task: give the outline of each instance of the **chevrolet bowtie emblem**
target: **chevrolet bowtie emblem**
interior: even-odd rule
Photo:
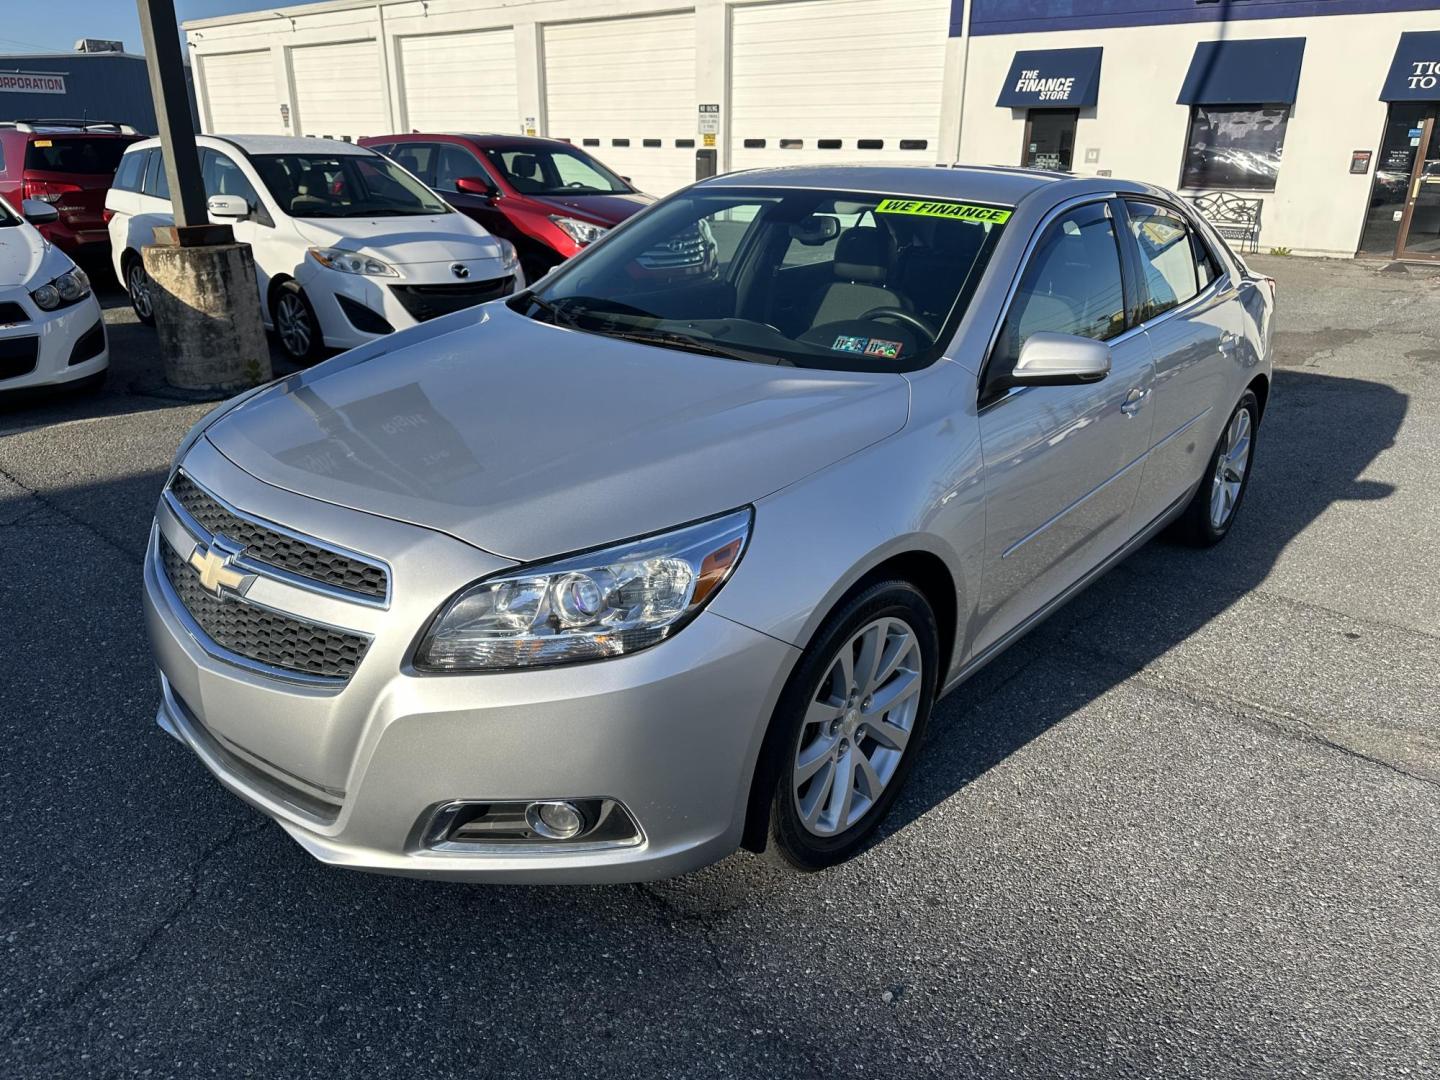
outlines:
[[[230,566],[231,555],[200,545],[195,548],[188,560],[190,566],[197,572],[201,585],[211,594],[219,596],[223,588],[239,592],[247,576]]]

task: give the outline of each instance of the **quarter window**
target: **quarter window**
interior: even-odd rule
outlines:
[[[117,190],[132,192],[136,192],[140,190],[144,167],[148,160],[148,151],[124,155],[112,185]]]
[[[1139,250],[1144,287],[1141,319],[1150,319],[1195,297],[1202,287],[1196,259],[1196,250],[1186,223],[1173,211],[1153,204],[1127,201],[1126,205],[1132,234]]]
[[[170,196],[167,176],[162,152],[158,150],[150,150],[148,154],[148,162],[143,183],[143,190],[145,194],[167,200]]]
[[[1283,105],[1192,106],[1188,141],[1181,185],[1188,188],[1217,188],[1271,191],[1275,189],[1290,107]]]
[[[1096,203],[1075,209],[1049,225],[1029,260],[1002,328],[988,374],[991,380],[1011,373],[1024,342],[1035,332],[1053,332],[1106,340],[1122,332],[1126,326],[1124,296],[1116,233],[1105,205]]]

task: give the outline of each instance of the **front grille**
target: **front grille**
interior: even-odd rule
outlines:
[[[12,301],[0,302],[0,325],[6,325],[29,321],[29,317],[24,308],[18,303]]]
[[[361,636],[307,623],[236,600],[216,598],[201,585],[197,574],[163,537],[159,543],[164,572],[180,601],[203,632],[224,649],[261,664],[306,675],[343,680],[351,678],[369,642]]]
[[[37,363],[39,338],[34,336],[16,338],[0,339],[0,380],[15,378],[34,372]]]
[[[383,568],[308,543],[236,516],[201,489],[182,471],[171,482],[169,491],[194,520],[211,534],[224,537],[243,549],[247,557],[299,576],[364,596],[383,599],[387,596],[387,577]]]
[[[485,281],[435,285],[392,285],[391,289],[410,315],[421,322],[509,295],[513,285],[513,277],[507,277]]]
[[[705,265],[711,252],[711,245],[699,230],[695,229],[680,235],[667,242],[656,245],[644,251],[637,257],[636,262],[645,269],[658,270],[682,269]]]

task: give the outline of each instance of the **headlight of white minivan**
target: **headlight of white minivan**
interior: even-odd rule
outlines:
[[[89,279],[83,270],[77,267],[30,291],[32,299],[42,311],[52,311],[76,302],[88,296],[91,290]]]
[[[677,631],[703,608],[730,576],[741,557],[750,532],[752,515],[748,508],[679,529],[550,563],[521,568],[475,583],[448,602],[425,635],[416,654],[416,667],[435,672],[488,671],[542,666],[626,655],[656,644]]]
[[[609,231],[607,227],[569,217],[557,215],[553,215],[549,219],[562,229],[578,244],[583,246],[594,242],[599,239]]]
[[[342,272],[366,276],[387,277],[398,277],[399,273],[394,267],[372,256],[363,253],[335,248],[309,248],[309,255],[322,265],[330,269]]]

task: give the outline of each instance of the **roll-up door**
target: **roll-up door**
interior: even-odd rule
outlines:
[[[356,139],[360,137],[388,133],[379,49],[375,40],[295,47],[289,50],[294,91],[295,131],[301,135]]]
[[[240,53],[202,55],[199,62],[206,103],[206,132],[220,134],[281,134],[287,132],[282,119],[271,52],[267,49]]]
[[[405,111],[403,129],[425,132],[519,132],[521,120],[518,98],[515,38],[512,28],[403,37],[399,41],[399,73]]]

